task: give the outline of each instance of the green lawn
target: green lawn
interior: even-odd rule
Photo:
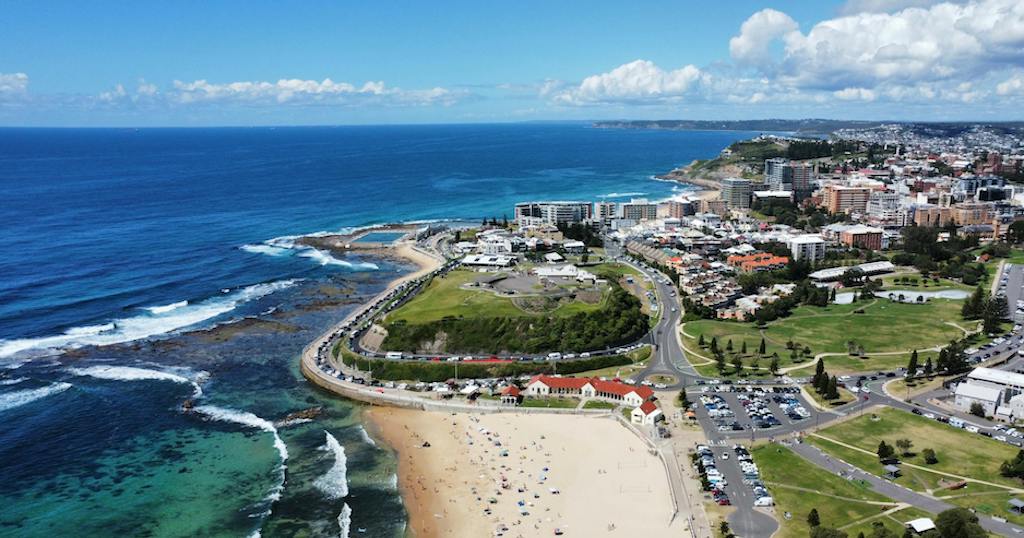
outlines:
[[[720,348],[725,351],[728,341],[732,339],[734,352],[738,353],[746,342],[748,353],[743,362],[748,366],[761,341],[762,333],[766,341],[766,355],[778,353],[783,368],[801,364],[810,364],[811,357],[801,355],[798,362],[792,362],[786,343],[791,341],[811,349],[811,356],[823,352],[844,354],[826,357],[826,364],[832,373],[880,370],[906,365],[910,353],[887,356],[871,354],[934,347],[963,336],[963,332],[947,322],[971,329],[974,322],[964,322],[960,316],[961,301],[935,299],[923,304],[905,304],[879,299],[873,302],[823,307],[802,306],[793,310],[791,316],[771,322],[761,332],[754,324],[730,321],[702,320],[687,322],[684,331],[684,342],[689,349],[698,350],[699,336],[703,334],[706,347],[715,336]],[[850,341],[864,347],[866,358],[845,355]],[[761,358],[759,366],[766,368],[771,359]],[[731,363],[732,355],[726,352],[726,362]],[[711,357],[706,348],[699,354]],[[726,374],[734,369],[729,365]],[[718,372],[711,366],[714,376]]]
[[[811,509],[817,509],[822,525],[839,528],[878,515],[892,506],[869,503],[890,503],[891,499],[873,491],[866,482],[847,480],[815,466],[781,445],[767,444],[753,450],[752,455],[776,504],[776,512],[781,526],[775,538],[803,538],[808,535],[807,516]],[[787,511],[793,516],[788,520],[781,516]]]
[[[471,318],[484,316],[491,317],[517,317],[537,315],[519,308],[510,298],[498,296],[489,291],[461,289],[462,285],[476,280],[481,274],[469,271],[457,270],[442,278],[435,278],[420,294],[387,316],[389,322],[404,320],[410,323],[423,323],[440,320],[447,316]],[[603,303],[589,304],[577,300],[543,314],[550,315],[567,316],[600,308]]]
[[[579,399],[573,398],[559,398],[554,397],[550,398],[525,398],[521,403],[520,407],[545,408],[576,408],[579,404]]]
[[[597,400],[590,400],[584,404],[583,409],[613,409],[618,406],[614,404],[609,402]]]
[[[937,283],[932,279],[924,279],[918,274],[906,274],[897,276],[887,276],[882,279],[884,289],[906,289],[918,291],[934,291],[950,289],[959,289],[969,291],[973,291],[976,286],[970,286],[945,278],[939,278]],[[917,283],[897,282],[902,278],[909,278]]]
[[[902,461],[943,472],[1012,487],[1021,487],[1021,481],[1002,477],[998,470],[1002,462],[1015,456],[1017,448],[907,412],[891,408],[877,409],[844,423],[831,426],[818,433],[823,436],[874,453],[882,439],[892,446],[897,439],[905,438],[913,441],[912,456],[901,456]],[[883,474],[882,467],[876,456],[856,451],[816,437],[810,436],[809,442],[872,473]],[[940,479],[953,480],[938,474],[904,466],[901,477],[895,482],[918,491],[936,490],[943,492]],[[939,462],[933,465],[926,465],[920,454],[925,447],[935,450]],[[995,488],[979,484],[968,484],[969,491],[999,491]]]

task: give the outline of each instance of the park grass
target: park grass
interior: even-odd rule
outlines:
[[[911,351],[946,345],[949,341],[963,336],[963,332],[948,322],[970,329],[973,322],[964,322],[960,315],[961,301],[934,299],[923,304],[906,304],[880,299],[870,302],[822,307],[802,306],[794,309],[790,316],[767,324],[763,330],[752,323],[711,320],[697,320],[686,323],[682,336],[686,347],[708,357],[711,353],[698,347],[699,336],[704,335],[705,344],[709,345],[712,337],[717,338],[719,348],[725,350],[728,341],[732,339],[734,350],[739,351],[746,342],[749,357],[743,359],[746,365],[758,349],[763,333],[767,351],[760,361],[761,368],[766,368],[773,353],[778,353],[781,368],[811,364],[811,357],[801,356],[798,362],[792,362],[786,343],[791,340],[802,348],[808,346],[813,356],[822,353],[839,353],[843,355],[825,357],[826,365],[830,373],[851,373],[890,369],[906,365]],[[864,348],[866,358],[847,355],[847,343],[852,341]],[[730,364],[733,355],[726,352],[726,363]],[[729,365],[724,375],[732,375],[733,368]],[[877,353],[906,352],[890,355],[877,355]],[[712,364],[711,375],[719,375]],[[795,375],[803,375],[801,368]],[[922,362],[926,356],[919,354]]]
[[[893,446],[897,439],[905,438],[913,441],[913,456],[901,457],[902,461],[942,472],[1015,488],[1021,487],[1020,481],[999,475],[999,464],[1016,456],[1017,449],[1006,444],[891,407],[873,410],[846,422],[830,426],[818,432],[822,436],[871,452],[867,454],[847,448],[811,435],[809,441],[830,453],[872,473],[883,475],[882,465],[873,454],[882,440]],[[895,481],[918,491],[941,489],[940,480],[955,480],[939,474],[903,466],[901,477]],[[926,465],[920,452],[926,447],[936,451],[939,462],[933,465]],[[968,485],[972,488],[980,488],[984,485]]]
[[[882,278],[883,290],[890,290],[905,289],[917,291],[934,291],[954,289],[969,291],[973,291],[976,286],[969,286],[953,280],[945,278],[939,278],[937,283],[934,279],[925,279],[919,274],[889,276]],[[899,278],[907,278],[916,279],[916,283],[897,282]]]
[[[1000,517],[1018,525],[1024,524],[1024,516],[1008,509],[1008,501],[1013,498],[1020,498],[1020,494],[1013,494],[1003,491],[994,491],[987,493],[972,485],[957,494],[942,497],[943,501],[974,511],[980,515]]]
[[[905,529],[905,523],[912,520],[925,517],[933,519],[935,515],[915,507],[908,507],[890,514],[882,515],[848,526],[843,527],[841,530],[845,532],[851,537],[857,537],[862,531],[865,536],[871,536],[874,530],[874,523],[880,523],[895,536],[902,536]]]
[[[618,406],[610,402],[603,401],[597,400],[589,400],[583,405],[583,409],[613,409]]]
[[[459,287],[475,280],[480,274],[470,271],[458,270],[448,273],[444,278],[434,278],[428,286],[414,298],[388,315],[388,322],[403,321],[410,323],[425,323],[440,320],[448,316],[469,318],[490,317],[515,317],[534,316],[542,314],[525,311],[514,304],[511,298],[498,296],[487,290],[467,290]],[[607,293],[600,303],[592,304],[576,301],[561,306],[542,315],[569,316],[579,313],[597,310],[603,306]]]
[[[837,407],[852,402],[856,399],[852,392],[842,387],[836,387],[840,398],[833,400],[826,400],[823,395],[818,393],[813,387],[808,386],[806,391],[817,404],[823,408],[827,409],[833,407]]]
[[[947,377],[943,376],[933,376],[926,378],[916,378],[909,382],[903,378],[899,378],[886,384],[886,390],[893,396],[900,399],[906,400],[908,396],[912,398],[918,395],[940,388]]]
[[[752,450],[752,455],[775,502],[780,526],[775,538],[805,538],[808,532],[806,518],[811,509],[817,509],[822,525],[837,528],[869,518],[880,513],[891,506],[868,503],[888,503],[892,500],[873,491],[866,482],[847,480],[815,466],[785,447],[775,444],[766,444]],[[788,520],[780,515],[788,511],[792,517]]]
[[[534,408],[558,408],[569,409],[577,407],[581,401],[576,398],[524,398],[519,407]]]

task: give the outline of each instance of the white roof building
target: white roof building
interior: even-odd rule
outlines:
[[[906,522],[905,525],[916,533],[919,534],[936,529],[934,522],[929,518],[920,518]]]

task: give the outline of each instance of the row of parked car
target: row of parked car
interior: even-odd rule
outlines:
[[[706,484],[706,490],[711,493],[716,503],[723,506],[727,506],[731,505],[731,501],[726,491],[728,483],[724,476],[717,468],[714,454],[710,447],[703,445],[696,446],[697,468]]]
[[[743,445],[734,445],[733,449],[744,477],[744,484],[748,486],[751,490],[755,499],[754,506],[759,507],[768,507],[774,505],[774,501],[767,488],[761,480],[758,468],[754,462],[748,450]]]

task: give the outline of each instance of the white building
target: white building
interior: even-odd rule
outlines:
[[[466,266],[487,267],[508,267],[515,264],[516,258],[510,256],[494,255],[470,255],[463,258],[461,263]]]
[[[1001,400],[1002,394],[1002,390],[992,387],[973,383],[966,381],[958,384],[955,393],[954,405],[960,410],[965,412],[969,412],[974,404],[980,404],[985,410],[985,416],[994,416]]]
[[[663,412],[651,401],[646,401],[641,405],[633,409],[631,413],[631,421],[635,424],[647,425],[651,426],[664,419]]]
[[[824,259],[826,252],[826,242],[820,235],[814,234],[806,234],[792,237],[788,243],[792,256],[795,261],[805,261],[812,264]]]

